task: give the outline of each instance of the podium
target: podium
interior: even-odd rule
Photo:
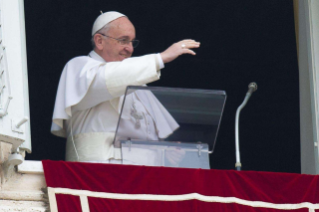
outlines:
[[[123,101],[118,124],[114,141],[114,145],[121,148],[121,151],[123,164],[130,164],[152,166],[195,168],[210,169],[209,158],[209,154],[213,153],[226,99],[226,92],[218,90],[186,89],[158,87],[134,86],[128,86]]]

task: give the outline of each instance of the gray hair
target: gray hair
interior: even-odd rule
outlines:
[[[111,26],[111,23],[109,23],[105,25],[93,35],[91,39],[91,44],[93,49],[93,51],[96,47],[94,39],[95,34],[103,33],[101,34],[108,34],[106,33],[110,30]]]

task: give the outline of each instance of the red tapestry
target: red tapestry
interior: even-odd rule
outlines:
[[[294,212],[310,212],[319,211],[319,176],[285,173],[279,173],[248,171],[220,170],[211,170],[141,166],[85,163],[56,161],[43,161],[44,172],[49,193],[51,212],[78,211],[88,211],[92,212],[99,211],[125,212],[134,211],[149,212],[176,211],[191,212],[252,211],[262,212],[267,211],[277,212],[287,210]]]

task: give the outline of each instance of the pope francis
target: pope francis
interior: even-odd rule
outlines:
[[[160,79],[160,70],[164,68],[164,64],[172,61],[183,54],[196,55],[191,49],[200,47],[200,43],[190,39],[183,40],[172,45],[160,54],[150,54],[138,57],[131,57],[134,49],[138,44],[138,40],[135,40],[135,29],[128,17],[118,12],[104,12],[95,20],[92,31],[92,41],[93,49],[88,56],[82,56],[71,59],[65,66],[59,82],[53,116],[51,132],[55,135],[67,138],[66,151],[66,161],[81,161],[111,163],[121,163],[121,150],[113,145],[114,135],[119,117],[120,108],[123,101],[123,95],[128,85],[143,85]],[[148,113],[147,106],[143,103],[143,99],[155,103],[151,107],[160,108],[160,104],[151,93],[145,95],[136,93],[129,98],[138,107],[134,109],[133,117],[140,113],[144,114],[145,119],[153,123],[148,126],[146,139],[162,138],[177,129],[178,125],[163,108],[162,115]],[[122,122],[127,127],[127,131],[131,130],[141,134],[143,127],[140,122],[135,122],[130,125],[130,118],[126,122]],[[158,116],[165,124],[156,123],[153,116]]]

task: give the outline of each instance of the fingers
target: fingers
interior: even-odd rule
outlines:
[[[173,159],[168,158],[168,160],[171,164],[175,166],[179,164],[176,163],[176,161],[172,160]]]
[[[183,155],[179,155],[175,153],[177,152],[171,152],[170,156],[169,154],[170,159],[171,159],[176,162],[179,162],[181,160],[182,156]]]
[[[167,157],[171,159],[172,160],[177,161],[181,161],[183,158],[185,154],[185,151],[184,150],[180,150],[176,149],[174,150],[168,150],[167,153]]]
[[[181,46],[181,47],[183,50],[183,54],[188,54],[195,55],[197,54],[193,51],[189,49],[198,48],[200,47],[200,42],[198,42],[194,40],[187,39],[179,42],[178,42]]]
[[[168,156],[167,159],[171,164],[175,166],[179,164],[178,163],[181,161],[179,159],[175,158],[172,156]]]
[[[196,55],[196,54],[193,50],[187,49],[185,49],[183,54],[187,54]]]
[[[195,40],[191,39],[186,39],[179,42],[183,43],[184,41],[184,43],[189,42],[197,42]]]
[[[182,156],[182,158],[185,154],[185,151],[182,149],[176,149],[175,152],[178,156]]]
[[[187,49],[192,48],[199,48],[200,46],[200,42],[198,42],[194,40],[185,40],[178,42],[181,46],[183,48],[189,48]]]
[[[198,48],[200,47],[200,43],[194,40],[190,39],[187,39],[180,41],[172,45],[167,49],[163,52],[161,54],[162,59],[164,63],[168,63],[174,60],[178,57],[183,54],[187,54],[196,55],[196,53],[192,50],[190,49]]]

